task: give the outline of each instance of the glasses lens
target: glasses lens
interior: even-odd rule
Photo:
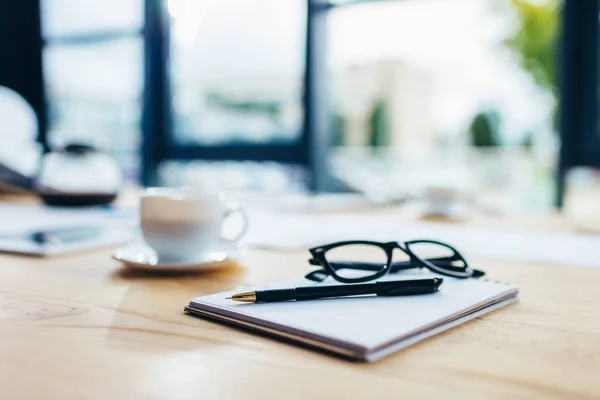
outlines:
[[[381,248],[377,246],[365,244],[350,244],[330,249],[326,252],[325,257],[330,266],[335,270],[337,275],[343,278],[350,279],[359,279],[369,277],[375,275],[384,269],[387,265],[388,257],[385,251]]]
[[[414,254],[422,260],[435,271],[446,273],[452,276],[470,275],[470,271],[467,267],[465,260],[452,248],[446,245],[424,241],[422,242],[414,242],[406,245],[412,252]]]

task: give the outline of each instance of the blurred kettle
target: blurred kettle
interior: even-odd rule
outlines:
[[[46,204],[60,206],[86,206],[108,204],[115,199],[122,185],[122,174],[116,163],[107,155],[97,151],[94,146],[82,143],[70,143],[61,149],[44,155],[41,165],[41,169],[36,182],[36,190]]]

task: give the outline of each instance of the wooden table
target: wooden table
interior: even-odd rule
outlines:
[[[522,294],[519,302],[450,330],[373,364],[349,362],[184,315],[181,308],[194,296],[294,276],[309,271],[305,253],[252,252],[241,265],[207,275],[185,276],[154,276],[128,272],[109,257],[111,250],[46,259],[0,255],[0,399],[174,399],[371,398],[474,398],[600,399],[600,269],[499,262],[492,260],[472,260],[489,271],[489,277],[518,284]],[[551,218],[553,228],[559,219]]]

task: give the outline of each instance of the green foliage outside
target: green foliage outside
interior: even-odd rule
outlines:
[[[470,142],[471,145],[477,147],[493,147],[500,146],[501,144],[499,132],[500,118],[497,112],[493,111],[479,112],[473,119],[469,128]]]
[[[373,107],[369,117],[369,131],[368,142],[371,147],[381,147],[390,145],[390,140],[389,127],[387,113],[387,108],[384,100],[378,100]]]
[[[527,151],[531,151],[532,147],[533,149],[534,138],[533,134],[534,133],[528,132],[525,136],[521,143],[522,148]]]
[[[547,90],[556,97],[557,83],[557,38],[559,26],[559,6],[558,1],[554,0],[543,3],[537,2],[533,3],[526,0],[509,0],[518,15],[518,25],[513,34],[504,41],[504,45],[517,56],[520,66],[533,78],[537,85]]]
[[[526,0],[509,0],[518,16],[518,25],[513,34],[504,41],[504,45],[517,56],[521,68],[528,73],[539,87],[544,89],[554,97],[555,103],[552,120],[552,125],[556,131],[558,127],[558,115],[556,106],[558,97],[557,56],[558,47],[557,42],[560,19],[560,4],[558,0],[551,0],[542,3],[538,2],[533,3]],[[531,147],[531,137],[525,139],[525,145]]]
[[[237,112],[254,113],[261,113],[266,114],[273,118],[279,115],[282,107],[280,103],[275,101],[243,101],[233,100],[222,94],[218,93],[207,93],[206,98],[207,102],[216,106]]]
[[[332,126],[333,124],[333,136],[332,140],[334,146],[342,146],[345,144],[345,140],[346,122],[343,115],[340,113],[335,113],[333,119]]]
[[[530,75],[536,84],[557,99],[557,38],[559,26],[559,2],[555,0],[545,2],[522,0],[509,0],[508,3],[517,16],[517,25],[512,33],[503,43],[517,58],[520,67]],[[498,128],[499,124],[499,116],[495,113],[482,111],[473,118],[469,131],[471,144],[480,147],[501,146]],[[533,146],[533,135],[528,133],[522,143],[522,148],[529,149]],[[556,108],[553,112],[553,126],[557,127]]]

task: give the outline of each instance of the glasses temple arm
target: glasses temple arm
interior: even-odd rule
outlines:
[[[334,268],[339,269],[341,268],[377,271],[381,270],[381,265],[376,263],[354,262],[334,262],[329,264]],[[465,271],[463,267],[457,267],[452,265],[452,262],[458,258],[454,257],[431,258],[426,260],[440,267],[447,269],[451,271],[461,272]],[[331,274],[325,269],[320,269],[308,273],[305,277],[306,279],[317,282],[322,282]],[[414,264],[410,262],[397,262],[392,264],[390,271],[391,273],[416,267]],[[483,270],[473,269],[473,277],[477,278],[486,274]],[[316,259],[310,259],[309,264],[319,266],[321,265]]]
[[[437,266],[450,269],[454,268],[461,269],[458,267],[453,267],[451,262],[456,260],[453,255],[452,257],[427,258],[425,260]],[[396,262],[392,263],[391,268],[391,272],[395,272],[395,271],[408,269],[417,267],[413,261]]]
[[[378,263],[368,262],[356,262],[334,261],[329,261],[330,266],[335,269],[339,269],[343,268],[350,269],[355,269],[377,271],[381,270],[382,265]],[[451,262],[455,259],[452,257],[444,257],[440,258],[431,258],[426,260],[441,267],[446,267],[444,268],[452,267]],[[396,262],[391,264],[391,271],[394,271],[415,268],[416,266],[411,260],[406,262]],[[321,266],[321,263],[313,258],[312,257],[309,261],[310,265]]]

